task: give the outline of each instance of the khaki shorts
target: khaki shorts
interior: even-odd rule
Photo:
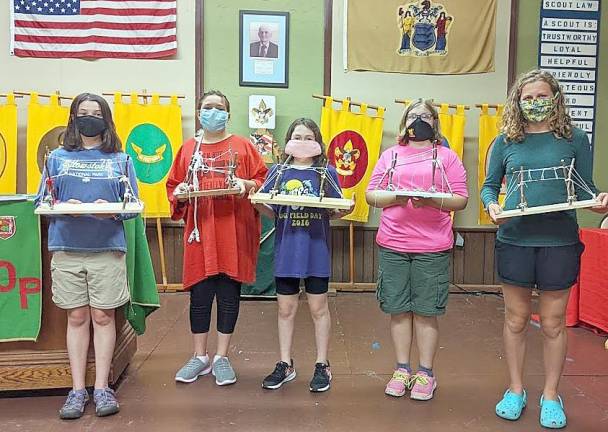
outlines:
[[[75,252],[55,251],[52,256],[51,265],[53,303],[63,309],[72,309],[88,305],[98,309],[114,309],[128,302],[130,297],[127,283],[126,264],[126,254],[118,251],[96,252]]]
[[[391,314],[410,312],[425,316],[435,316],[444,314],[448,300],[449,284],[449,252],[425,253],[402,253],[379,247],[379,272],[377,286],[377,296],[381,310],[386,313]]]

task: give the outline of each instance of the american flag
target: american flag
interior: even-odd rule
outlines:
[[[176,26],[176,0],[12,0],[11,53],[20,57],[136,58],[156,58],[174,55],[177,51]]]

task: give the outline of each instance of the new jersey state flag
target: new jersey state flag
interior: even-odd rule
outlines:
[[[161,104],[159,94],[152,94],[150,104],[139,103],[137,94],[130,93],[130,103],[124,103],[120,93],[115,93],[114,98],[114,118],[117,132],[123,144],[124,151],[132,158],[137,177],[139,190],[139,197],[145,204],[144,211],[145,217],[168,217],[170,213],[169,204],[166,196],[165,181],[171,167],[173,159],[182,142],[182,131],[181,110],[177,96],[172,96],[168,104]]]
[[[355,197],[356,201],[354,211],[342,219],[346,220],[364,222],[368,222],[369,207],[365,199],[365,192],[374,167],[378,159],[382,140],[384,117],[384,108],[379,107],[375,116],[367,114],[367,104],[361,104],[359,112],[350,112],[350,101],[344,100],[340,109],[333,109],[333,98],[326,98],[321,115],[321,132],[326,145],[327,155],[330,164],[335,166],[345,199]]]

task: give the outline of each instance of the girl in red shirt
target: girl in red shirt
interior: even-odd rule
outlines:
[[[193,382],[200,376],[212,372],[218,385],[226,385],[236,382],[236,375],[227,357],[230,340],[238,317],[241,283],[253,283],[255,276],[261,227],[259,215],[247,198],[248,191],[258,189],[264,180],[267,169],[260,155],[247,139],[228,133],[226,126],[229,117],[230,105],[225,95],[218,91],[208,91],[198,101],[199,117],[202,129],[197,135],[184,143],[177,154],[167,181],[167,192],[171,207],[171,219],[185,221],[184,243],[183,286],[191,293],[190,319],[195,351],[194,355],[177,373],[175,379],[180,382]],[[190,169],[199,161],[205,165],[227,169],[233,157],[236,157],[235,185],[241,190],[241,195],[229,195],[178,199],[175,194],[187,191],[190,186],[186,179],[198,181],[200,190],[226,188],[226,174],[213,171],[208,172]],[[212,362],[207,354],[207,344],[213,298],[217,296],[217,322],[218,338],[216,354]]]

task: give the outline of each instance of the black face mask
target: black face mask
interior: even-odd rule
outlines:
[[[429,140],[433,138],[435,134],[432,126],[428,123],[420,118],[416,118],[408,127],[407,125],[404,138],[404,142],[413,141],[424,141]]]
[[[106,130],[107,126],[104,119],[93,116],[78,116],[74,120],[79,131],[83,136],[89,137],[94,137],[99,135]]]

